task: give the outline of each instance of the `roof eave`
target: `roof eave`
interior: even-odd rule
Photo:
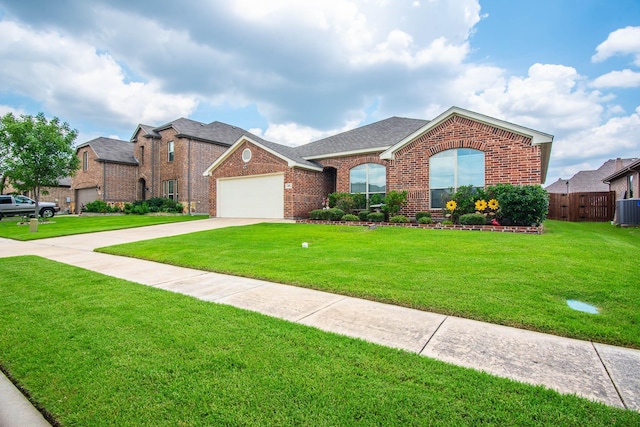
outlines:
[[[614,180],[624,176],[628,174],[629,172],[640,171],[640,160],[638,160],[629,164],[625,167],[616,171],[612,174],[604,178],[603,181],[604,183],[609,184]]]
[[[288,167],[294,167],[316,171],[322,171],[323,167],[318,167],[302,164],[279,153],[245,135],[243,135],[230,146],[230,148],[203,172],[203,176],[210,176],[212,172],[232,154],[236,151],[239,146],[245,141],[257,146],[275,156],[287,162]]]
[[[342,152],[329,153],[320,155],[308,156],[302,156],[306,160],[316,160],[329,158],[342,157],[371,153],[379,153],[387,150],[390,146],[384,146],[382,147],[377,147],[355,150],[346,151]]]
[[[552,144],[554,136],[498,119],[478,113],[457,107],[452,107],[447,110],[399,142],[392,146],[381,154],[382,159],[392,160],[396,152],[410,142],[434,128],[452,116],[457,115],[464,117],[495,127],[499,128],[521,135],[531,138],[532,145]]]

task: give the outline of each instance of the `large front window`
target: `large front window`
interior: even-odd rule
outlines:
[[[446,196],[460,187],[470,185],[477,188],[484,187],[485,181],[484,153],[478,150],[461,148],[448,150],[438,153],[431,157],[429,161],[429,179],[431,208],[443,208]]]
[[[384,166],[372,163],[358,165],[350,170],[350,193],[361,193],[366,195],[368,201],[372,194],[382,194],[386,193],[386,167]]]

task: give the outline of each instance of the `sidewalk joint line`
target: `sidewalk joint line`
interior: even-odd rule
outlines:
[[[597,349],[594,342],[592,341],[591,340],[591,344],[607,374],[622,404],[625,409],[629,409],[621,393],[611,375],[607,367]]]
[[[344,297],[338,299],[323,306],[314,311],[295,320],[296,324],[297,323],[317,313],[330,307],[335,304],[348,298],[350,297],[346,296],[342,296]]]
[[[432,339],[436,334],[439,330],[440,328],[443,324],[449,317],[447,314],[442,321],[440,323],[435,330],[428,339],[427,341],[421,349],[417,354],[421,355],[423,351],[425,351],[426,348]]]

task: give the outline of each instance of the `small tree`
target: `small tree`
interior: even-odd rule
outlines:
[[[27,115],[22,115],[17,119],[12,113],[8,113],[0,119],[0,147],[6,147],[5,172],[11,181],[23,188],[29,189],[33,191],[36,204],[36,217],[39,212],[39,200],[42,187],[55,186],[60,179],[74,174],[79,166],[79,160],[72,145],[77,135],[77,130],[71,130],[67,122],[61,123],[57,117],[47,120],[42,112],[35,116]]]
[[[403,206],[407,205],[407,201],[408,191],[397,191],[393,190],[388,192],[384,199],[384,206],[383,210],[388,213],[390,217],[396,216],[399,212]]]

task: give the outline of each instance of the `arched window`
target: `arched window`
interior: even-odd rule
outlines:
[[[457,191],[458,187],[470,185],[477,188],[483,188],[485,184],[484,152],[474,149],[460,148],[443,151],[432,156],[429,161],[429,180],[431,208],[442,208],[444,205],[443,198],[446,194]]]
[[[350,193],[361,193],[366,195],[369,200],[370,195],[378,193],[384,195],[386,192],[386,167],[378,164],[370,163],[358,165],[350,170]]]

